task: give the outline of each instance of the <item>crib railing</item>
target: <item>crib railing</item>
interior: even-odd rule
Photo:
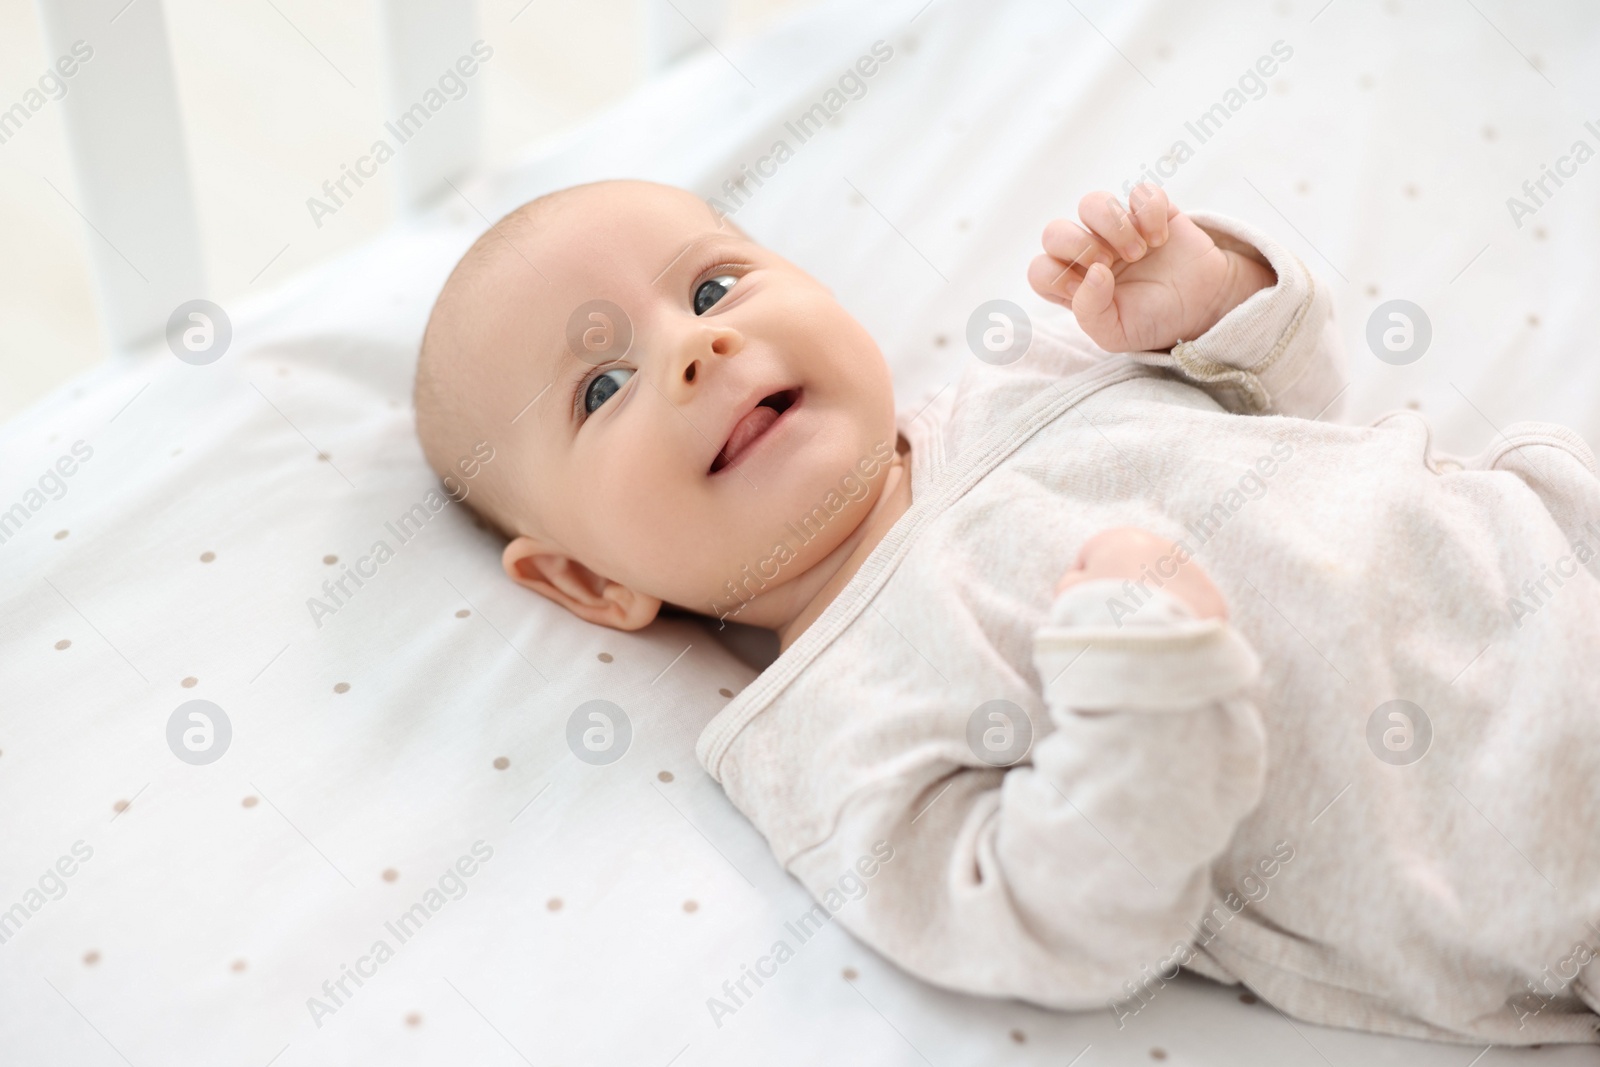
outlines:
[[[161,0],[37,0],[50,67],[69,89],[59,98],[74,175],[72,187],[55,189],[83,220],[96,299],[106,341],[113,352],[131,350],[162,334],[175,308],[196,298],[215,298],[207,289],[185,136]],[[445,70],[456,64],[479,36],[475,5],[469,0],[377,0],[375,27],[384,55],[386,120],[412,109]],[[451,181],[471,171],[481,158],[483,94],[470,93],[428,119],[385,170],[392,175],[397,209],[405,215],[434,202]],[[639,0],[649,74],[659,73],[719,36],[726,22],[729,0]],[[31,117],[15,109],[0,116],[0,137]]]

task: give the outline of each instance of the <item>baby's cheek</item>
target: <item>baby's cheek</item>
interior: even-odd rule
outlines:
[[[696,473],[699,459],[666,442],[640,454],[602,487],[594,486],[599,521],[609,528],[609,535],[626,545],[631,557],[652,560],[662,566],[684,566],[686,554],[695,553],[697,545],[714,536],[718,517],[714,512],[715,501],[707,497],[705,472]]]

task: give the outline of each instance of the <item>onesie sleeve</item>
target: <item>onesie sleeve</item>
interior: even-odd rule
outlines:
[[[1247,641],[1224,620],[1194,618],[1179,600],[1157,590],[1127,615],[1107,611],[1113,597],[1126,601],[1123,583],[1096,579],[1062,591],[1034,637],[1033,654],[1050,723],[1035,725],[1031,753],[1010,767],[991,767],[974,758],[923,777],[909,772],[851,801],[826,845],[798,856],[788,865],[815,894],[839,882],[840,868],[865,855],[873,872],[866,893],[836,915],[846,927],[900,965],[936,984],[982,995],[1009,996],[1061,1009],[1100,1007],[1123,999],[1147,973],[1173,973],[1195,956],[1195,931],[1213,904],[1210,872],[1240,822],[1262,798],[1266,740],[1259,713],[1244,694],[1261,668]]]
[[[1168,352],[1127,353],[1130,359],[1165,368],[1209,393],[1225,410],[1246,414],[1281,414],[1311,419],[1338,414],[1348,379],[1329,292],[1291,251],[1261,230],[1240,221],[1209,212],[1189,212],[1190,217],[1222,246],[1253,258],[1273,268],[1277,284],[1254,293],[1198,338],[1180,341]]]

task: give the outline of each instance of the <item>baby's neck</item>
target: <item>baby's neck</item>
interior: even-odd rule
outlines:
[[[795,578],[747,602],[739,621],[777,631],[780,653],[794,643],[838,595],[891,528],[909,508],[912,502],[909,446],[897,447],[896,455],[886,468],[884,485],[871,509],[849,536],[820,561]]]

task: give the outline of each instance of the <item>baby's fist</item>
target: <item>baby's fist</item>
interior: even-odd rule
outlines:
[[[1137,527],[1116,527],[1097,534],[1083,544],[1076,564],[1058,582],[1055,593],[1082,582],[1104,578],[1147,582],[1149,588],[1159,588],[1183,602],[1197,618],[1227,618],[1227,603],[1200,566],[1186,551],[1170,541]]]
[[[1087,336],[1108,352],[1163,351],[1180,341],[1198,338],[1252,293],[1275,283],[1274,271],[1239,251],[1224,248],[1168,200],[1164,191],[1148,183],[1133,188],[1127,209],[1109,192],[1088,193],[1079,203],[1080,225],[1067,219],[1054,219],[1043,232],[1044,253],[1033,260],[1027,273],[1031,287],[1045,299],[1070,307]]]

